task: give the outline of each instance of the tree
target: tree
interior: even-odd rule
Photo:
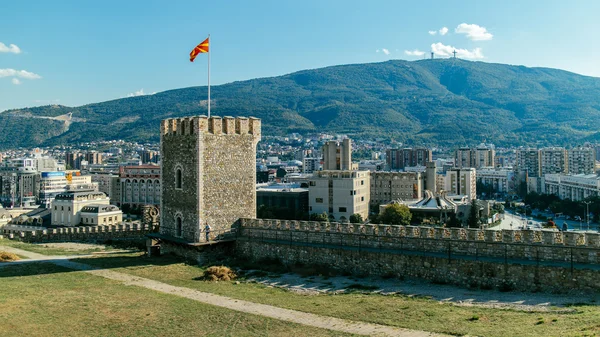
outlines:
[[[451,213],[450,217],[446,225],[450,228],[457,228],[462,227],[462,223],[457,217],[455,213]]]
[[[394,203],[386,206],[384,210],[378,219],[380,223],[394,225],[409,225],[412,218],[409,208],[406,205]]]
[[[471,228],[478,228],[479,226],[478,206],[477,203],[475,199],[473,199],[471,203],[470,211],[469,212],[469,216],[467,220],[468,227]]]
[[[357,213],[353,213],[355,214],[350,215],[349,221],[351,222],[349,223],[362,223],[363,221],[362,215]]]
[[[310,214],[309,220],[313,221],[328,222],[329,220],[327,213],[323,212],[325,213],[319,214],[315,214],[317,213]]]

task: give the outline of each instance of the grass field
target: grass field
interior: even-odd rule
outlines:
[[[98,245],[92,245],[88,248],[82,249],[81,248],[75,249],[71,249],[52,244],[35,244],[5,239],[0,239],[0,246],[6,246],[26,250],[28,251],[45,255],[71,255],[88,254],[96,252],[109,251],[114,250],[114,248],[110,246]]]
[[[288,291],[253,283],[209,282],[194,280],[202,275],[203,269],[199,267],[188,265],[173,257],[148,258],[141,256],[130,255],[121,257],[79,259],[79,261],[100,267],[113,268],[117,271],[160,281],[173,285],[186,287],[223,295],[239,299],[328,316],[400,327],[458,335],[499,336],[600,336],[600,307],[593,305],[575,305],[570,308],[576,310],[571,313],[546,313],[473,307],[461,307],[424,298],[417,298],[398,295],[390,296],[355,293],[331,295],[303,295]]]
[[[47,263],[36,263],[0,267],[0,322],[0,336],[219,336],[348,336],[348,335],[233,311],[200,303],[194,301],[133,286],[126,286],[114,281],[80,272],[76,272]]]

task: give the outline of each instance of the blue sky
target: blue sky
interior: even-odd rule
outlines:
[[[206,55],[199,55],[194,63],[189,63],[188,52],[211,33],[211,84],[215,85],[239,80],[280,75],[300,70],[341,64],[377,62],[393,59],[417,60],[425,56],[409,55],[405,51],[429,54],[432,49],[442,58],[449,50],[458,49],[460,57],[492,62],[559,68],[600,78],[600,48],[596,42],[599,26],[600,1],[340,1],[336,0],[268,1],[0,1],[0,110],[57,103],[73,106],[125,97],[131,94],[145,94],[207,83]]]

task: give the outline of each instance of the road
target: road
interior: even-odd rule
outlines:
[[[498,226],[491,227],[490,229],[498,230],[505,229],[522,229],[526,222],[524,218],[520,215],[517,215],[507,210],[504,214],[504,218]],[[580,230],[587,231],[588,227],[585,221],[581,222],[577,221],[560,219],[555,219],[554,221],[558,227],[562,228],[563,223],[567,223],[568,229],[570,231],[578,231]],[[541,229],[542,225],[545,221],[537,220],[529,216],[528,222],[532,222],[528,225],[533,229]],[[590,223],[590,231],[594,232],[598,232],[598,224],[594,223]]]

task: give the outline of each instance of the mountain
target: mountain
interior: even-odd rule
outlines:
[[[212,114],[222,116],[254,116],[263,119],[263,135],[280,135],[292,132],[306,133],[319,132],[344,133],[359,137],[375,137],[392,138],[409,144],[470,145],[486,140],[499,145],[565,145],[600,140],[600,78],[588,77],[560,70],[466,61],[458,59],[436,59],[415,61],[394,60],[381,63],[345,65],[302,71],[282,76],[241,81],[212,87]],[[192,87],[161,92],[153,95],[133,97],[75,107],[53,105],[0,112],[0,148],[64,144],[100,140],[120,139],[157,142],[159,138],[159,121],[166,118],[206,114],[206,87]]]

